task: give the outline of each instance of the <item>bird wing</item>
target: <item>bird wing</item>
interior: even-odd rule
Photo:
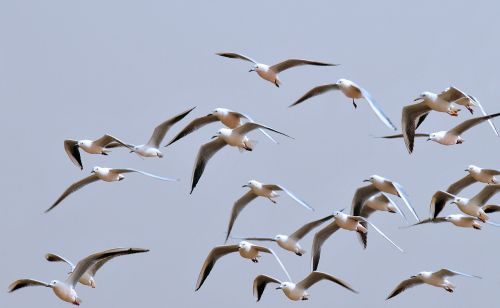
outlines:
[[[270,241],[275,242],[277,241],[273,238],[265,237],[244,237],[234,236],[230,236],[230,238],[235,239],[249,241]]]
[[[353,196],[351,208],[352,208],[352,213],[355,213],[359,215],[366,201],[367,200],[373,195],[379,192],[380,192],[374,185],[370,184],[369,185],[358,188],[355,192]]]
[[[164,138],[168,130],[175,124],[181,120],[188,114],[196,107],[194,107],[177,115],[165,121],[159,125],[155,128],[152,135],[149,140],[146,144],[151,147],[158,148],[161,142]]]
[[[257,64],[257,62],[251,58],[237,53],[217,53],[215,54],[224,57],[236,59],[239,59],[251,62],[255,64]]]
[[[128,144],[117,138],[111,135],[107,134],[105,134],[105,135],[98,139],[93,142],[95,144],[102,147],[108,147],[111,143],[111,147],[116,147],[120,146],[125,147],[132,151],[134,150],[133,146]]]
[[[333,218],[333,214],[325,217],[308,223],[304,225],[297,230],[288,237],[292,239],[298,241],[301,239],[313,229],[317,227],[327,221]]]
[[[270,283],[275,283],[280,284],[282,283],[278,280],[272,277],[265,275],[259,275],[254,279],[253,286],[253,295],[257,297],[257,301],[259,301],[260,300],[263,293],[267,284]]]
[[[269,127],[258,123],[252,122],[247,122],[234,129],[233,128],[233,132],[238,133],[236,134],[244,135],[253,130],[259,128],[268,130],[282,135],[293,139],[293,138],[286,134]]]
[[[222,138],[218,137],[218,138],[205,144],[200,147],[196,160],[195,166],[193,170],[191,193],[192,193],[202,175],[207,163],[214,154],[225,146],[226,142]]]
[[[313,88],[307,92],[300,98],[288,107],[292,107],[301,103],[306,100],[310,98],[324,93],[333,90],[338,90],[340,89],[338,85],[339,84],[324,84],[326,85],[321,85]]]
[[[370,93],[364,89],[358,86],[358,87],[361,92],[363,96],[369,104],[372,109],[376,114],[381,121],[388,127],[391,129],[396,131],[397,129],[383,110],[380,105],[376,100],[374,100]]]
[[[199,274],[195,290],[198,290],[203,284],[206,279],[213,268],[217,260],[222,257],[230,253],[237,252],[239,249],[239,245],[225,245],[223,246],[218,246],[212,249],[206,258],[203,264]]]
[[[312,247],[312,269],[314,272],[317,268],[319,263],[321,251],[321,248],[324,242],[335,232],[339,229],[339,228],[335,221],[334,221],[316,233],[313,240]]]
[[[492,169],[482,169],[482,173],[483,172],[491,176],[498,175],[500,175],[500,171]]]
[[[149,173],[135,169],[127,168],[123,168],[119,169],[111,169],[110,172],[117,174],[127,173],[131,173],[132,172],[137,173],[150,177],[160,180],[167,181],[179,181],[179,179],[168,178],[162,177]]]
[[[467,174],[467,175],[452,184],[448,187],[446,191],[451,194],[456,195],[466,187],[476,182],[476,180],[469,174]]]
[[[413,277],[402,281],[389,295],[386,299],[387,300],[391,298],[396,296],[402,292],[410,288],[420,284],[423,284],[423,281],[417,277]]]
[[[61,202],[68,196],[73,193],[85,186],[89,184],[99,180],[98,176],[96,174],[92,174],[89,176],[84,178],[79,181],[76,182],[69,186],[57,200],[53,203],[51,207],[46,210],[45,213],[49,212],[51,210],[55,207]]]
[[[487,114],[481,103],[480,103],[478,99],[471,95],[469,95],[469,96],[480,109],[482,113],[482,114],[486,116]],[[500,136],[498,130],[495,126],[491,119],[487,120],[497,136]]]
[[[112,258],[117,256],[137,253],[150,251],[148,249],[136,248],[116,248],[107,250],[101,252],[95,253],[84,258],[77,263],[73,271],[66,280],[66,283],[71,286],[75,287],[81,276],[90,268],[97,262],[103,259]]]
[[[270,70],[274,71],[275,73],[279,73],[283,71],[293,67],[305,65],[324,66],[337,66],[337,64],[326,63],[322,62],[313,61],[302,59],[290,59],[283,61],[274,65],[270,66]]]
[[[459,275],[473,278],[477,278],[481,279],[481,277],[474,275],[472,275],[456,271],[444,268],[434,273],[434,275],[435,275],[442,278],[454,276]]]
[[[327,280],[335,283],[349,290],[354,293],[359,293],[355,290],[348,284],[342,280],[331,275],[322,272],[314,271],[313,271],[301,281],[297,283],[297,287],[298,287],[305,290],[307,289],[316,283],[322,280]]]
[[[403,252],[403,249],[401,248],[396,244],[387,236],[377,227],[372,223],[365,218],[360,216],[351,216],[349,217],[358,221],[363,221],[367,223],[372,227],[383,237],[395,247],[400,251]]]
[[[391,139],[402,138],[404,137],[403,134],[396,134],[392,135],[389,135],[377,137],[378,138]],[[415,132],[414,137],[428,137],[431,135],[428,133],[416,133]]]
[[[403,107],[402,112],[402,130],[405,144],[409,153],[411,154],[414,147],[415,129],[416,131],[417,121],[423,121],[431,109],[427,105],[425,102],[421,102]]]
[[[78,142],[77,140],[76,140],[69,139],[64,141],[64,147],[65,151],[70,159],[76,166],[81,168],[82,169],[83,169],[83,165],[81,160],[81,156],[79,151]]]
[[[412,227],[418,225],[429,223],[439,223],[446,222],[446,221],[445,217],[438,217],[436,218],[428,218],[424,220],[422,220],[414,224],[408,226],[402,227],[405,228]]]
[[[63,257],[56,254],[48,253],[45,256],[46,260],[50,262],[62,262],[66,263],[70,266],[72,271],[74,270],[75,266],[72,262]]]
[[[470,199],[472,200],[468,201],[472,204],[479,205],[477,206],[482,206],[492,197],[500,190],[500,184],[495,184],[497,185],[488,185],[483,188],[480,192]]]
[[[263,187],[274,191],[282,191],[284,192],[304,207],[309,210],[313,211],[315,210],[304,201],[302,200],[290,191],[284,187],[280,185],[270,184],[265,184],[267,185],[263,185]]]
[[[234,114],[234,115],[239,117],[241,118],[245,118],[249,121],[251,122],[255,122],[251,117],[245,114],[239,112],[231,111],[230,113]],[[264,130],[265,129],[259,128],[259,131],[264,134],[267,138],[271,140],[273,143],[278,144],[278,141],[277,141]]]
[[[48,283],[37,280],[31,279],[19,279],[10,284],[9,287],[8,291],[9,293],[25,287],[36,286],[41,286],[50,287],[50,284]]]
[[[226,236],[226,242],[229,237],[235,221],[238,216],[245,206],[257,197],[258,196],[252,192],[254,191],[250,190],[247,192],[235,202],[232,209],[227,231]]]
[[[500,211],[500,205],[489,204],[489,205],[482,206],[483,211],[486,213],[492,213]]]
[[[456,196],[447,192],[443,191],[438,191],[432,196],[431,200],[430,207],[431,218],[436,218],[442,210],[448,201],[455,198]]]
[[[287,277],[290,282],[292,280],[290,276],[290,275],[282,262],[278,256],[273,250],[262,246],[254,245],[253,246],[256,250],[260,252],[269,253],[273,255],[277,261]]]
[[[490,115],[479,117],[474,118],[464,121],[447,132],[449,133],[458,136],[462,134],[466,131],[472,127],[481,123],[487,120],[491,119],[500,115],[500,113],[496,113]]]
[[[440,93],[438,95],[439,98],[448,102],[454,102],[460,99],[464,98],[468,98],[469,97],[465,93],[458,89],[452,86],[446,89]]]
[[[219,121],[217,117],[213,114],[209,114],[209,115],[197,118],[193,120],[178,133],[166,146],[168,146],[198,129],[210,123],[216,122]]]
[[[408,195],[403,187],[398,183],[393,181],[389,181],[396,190],[397,191],[400,198],[403,199],[404,203],[413,215],[416,220],[419,221],[419,218],[415,210],[411,204],[409,200]]]

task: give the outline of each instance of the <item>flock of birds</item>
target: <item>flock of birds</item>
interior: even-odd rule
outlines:
[[[233,204],[225,239],[239,239],[239,244],[217,246],[210,251],[203,264],[196,285],[196,290],[201,288],[218,260],[225,255],[237,252],[242,257],[256,263],[262,254],[272,254],[287,278],[282,280],[266,275],[258,275],[253,282],[253,291],[259,302],[267,285],[274,282],[290,300],[307,300],[309,296],[308,289],[317,282],[327,280],[339,285],[352,292],[357,293],[348,283],[332,275],[318,271],[322,245],[339,229],[356,232],[364,248],[366,248],[368,230],[373,229],[399,251],[404,251],[367,218],[375,212],[397,213],[408,223],[406,214],[388,195],[392,195],[401,198],[405,208],[417,222],[410,226],[432,223],[449,222],[458,227],[480,229],[485,224],[496,226],[500,225],[489,220],[489,213],[500,211],[500,205],[486,204],[491,197],[500,190],[500,182],[496,177],[500,172],[471,165],[466,169],[467,175],[449,186],[446,190],[436,192],[431,198],[429,218],[421,220],[411,203],[403,186],[397,182],[375,174],[365,180],[368,184],[357,189],[353,196],[350,215],[343,209],[325,217],[307,223],[288,235],[282,234],[266,237],[239,237],[230,235],[236,220],[246,206],[260,196],[275,204],[279,192],[283,192],[307,210],[315,211],[308,203],[280,184],[265,184],[253,179],[244,185],[249,190]],[[402,138],[410,155],[414,149],[414,137],[424,137],[443,145],[463,144],[462,133],[487,120],[498,137],[498,132],[491,119],[500,115],[500,113],[487,114],[478,99],[454,87],[450,87],[438,94],[424,91],[412,104],[402,108],[402,134],[385,136],[381,138]],[[201,178],[208,162],[218,151],[226,146],[236,147],[241,151],[252,151],[255,143],[246,135],[256,129],[273,142],[278,143],[269,133],[292,137],[266,125],[258,123],[246,114],[223,108],[216,108],[208,115],[195,118],[164,146],[169,146],[206,125],[215,122],[221,122],[225,127],[218,130],[211,140],[200,147],[194,166],[190,194],[194,190]],[[84,258],[75,265],[63,257],[53,254],[46,254],[46,260],[53,262],[66,262],[71,268],[71,272],[64,281],[55,280],[49,283],[31,279],[20,279],[10,284],[9,293],[27,286],[43,286],[51,288],[61,300],[77,305],[81,302],[75,290],[77,282],[95,288],[95,273],[109,260],[118,256],[148,252],[145,248],[115,248],[92,254]],[[111,149],[121,147],[142,157],[163,157],[160,147],[169,129],[192,112],[192,108],[156,126],[149,140],[142,145],[134,145],[107,134],[96,140],[64,140],[64,148],[71,161],[82,170],[83,166],[80,150],[89,154],[108,155]],[[295,106],[315,96],[334,90],[340,90],[357,109],[356,100],[364,99],[384,125],[393,130],[398,130],[378,103],[367,90],[347,79],[339,79],[336,83],[321,85],[310,90],[289,107]],[[325,224],[313,237],[311,252],[311,273],[295,284],[283,263],[272,249],[250,242],[274,242],[283,249],[300,256],[306,254],[300,242],[309,232]],[[137,173],[163,181],[178,181],[177,179],[162,177],[144,171],[128,168],[108,168],[95,166],[90,175],[70,185],[45,212],[51,211],[71,194],[91,183],[100,181],[111,182],[124,180],[126,173]],[[298,59],[291,59],[269,66],[237,53],[218,53],[219,56],[253,62],[250,70],[279,88],[281,81],[278,74],[285,70],[301,65],[332,66],[336,64]],[[433,272],[423,271],[399,283],[386,299],[392,298],[410,287],[420,284],[428,284],[453,293],[455,286],[447,278],[458,275],[480,278],[476,276],[444,268]],[[431,111],[447,113],[456,118],[461,110],[458,106],[464,106],[473,114],[475,106],[480,109],[482,116],[471,118],[448,130],[431,133],[415,132]],[[485,184],[483,189],[470,199],[456,195],[466,187],[476,182]],[[455,204],[463,214],[439,216],[447,203]]]

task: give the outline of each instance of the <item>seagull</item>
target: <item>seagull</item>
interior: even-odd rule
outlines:
[[[351,212],[351,216],[359,216],[363,217],[367,219],[373,212],[378,211],[383,211],[393,213],[399,213],[407,223],[406,217],[400,208],[387,196],[383,193],[379,193],[374,195],[370,197],[363,203],[356,203],[356,207],[352,207]],[[364,248],[366,249],[367,243],[367,233],[359,233],[359,236]],[[360,222],[362,226],[366,228],[367,224],[364,222]]]
[[[481,279],[481,277],[473,275],[463,273],[444,268],[440,270],[435,272],[421,272],[401,282],[389,295],[386,300],[396,296],[407,289],[417,285],[425,283],[437,287],[442,288],[451,293],[455,290],[455,286],[446,278],[458,275],[474,278],[478,278]]]
[[[408,195],[405,191],[402,185],[394,181],[390,180],[378,175],[373,175],[368,179],[363,180],[363,182],[370,182],[370,184],[366,186],[361,187],[357,189],[353,197],[352,204],[352,209],[361,209],[366,201],[372,196],[380,192],[391,194],[399,197],[403,200],[406,206],[410,211],[416,220],[419,221],[419,219],[413,207],[409,201]]]
[[[215,54],[224,57],[243,60],[248,61],[253,63],[255,65],[248,71],[251,72],[255,71],[261,78],[275,84],[277,88],[280,86],[281,82],[278,75],[281,72],[294,67],[303,65],[326,66],[337,66],[337,64],[333,64],[321,62],[307,60],[301,59],[289,59],[276,64],[271,66],[264,64],[258,62],[246,56],[240,54],[234,53],[217,53]]]
[[[312,270],[315,271],[318,266],[320,258],[321,248],[324,242],[335,232],[340,228],[350,231],[355,231],[358,233],[366,233],[367,229],[360,223],[363,222],[367,223],[371,226],[381,235],[395,247],[402,252],[404,251],[391,240],[379,229],[365,218],[360,216],[353,216],[345,214],[340,211],[336,211],[333,215],[334,217],[334,221],[316,233],[313,240],[312,249]]]
[[[83,166],[80,155],[79,148],[90,154],[96,154],[107,155],[111,151],[105,147],[113,143],[129,148],[131,151],[133,148],[115,137],[107,134],[98,139],[93,141],[91,140],[78,140],[68,139],[64,141],[64,148],[68,156],[73,163],[83,171]]]
[[[295,102],[288,107],[294,106],[310,98],[324,93],[328,91],[335,90],[340,90],[347,97],[352,99],[352,103],[356,109],[357,105],[354,100],[364,98],[369,104],[372,109],[381,121],[388,127],[393,130],[398,130],[395,126],[384,112],[380,106],[378,102],[375,101],[369,93],[369,92],[352,81],[345,79],[339,79],[336,83],[332,84],[327,84],[316,87],[310,90]]]
[[[476,182],[479,182],[487,184],[500,184],[499,180],[494,176],[500,175],[499,171],[491,169],[486,169],[473,165],[469,165],[465,171],[469,173],[464,177],[450,185],[445,192],[455,195],[461,191],[468,186]]]
[[[89,267],[78,280],[82,284],[94,288],[96,287],[94,277],[97,271],[106,263],[118,255],[114,255],[109,257],[101,259]],[[70,274],[74,272],[76,266],[70,261],[63,257],[56,254],[48,253],[45,257],[47,261],[52,262],[63,262],[68,264],[71,268]],[[130,248],[129,250],[130,254],[135,253],[140,253],[147,252],[150,250],[138,248]],[[115,249],[120,249],[119,247]]]
[[[19,289],[30,286],[43,286],[51,288],[56,295],[58,297],[62,300],[79,306],[82,300],[79,298],[75,289],[76,285],[82,276],[96,263],[104,259],[124,255],[149,251],[144,249],[124,248],[116,248],[93,254],[79,261],[71,274],[67,277],[65,281],[52,280],[50,283],[43,282],[38,280],[30,279],[20,279],[13,282],[9,287],[9,293],[13,292]]]
[[[190,193],[192,193],[202,175],[207,163],[214,154],[226,145],[237,147],[241,151],[245,150],[248,151],[252,151],[254,146],[251,140],[245,135],[255,129],[261,128],[266,129],[293,139],[293,138],[283,133],[261,124],[253,122],[248,122],[234,129],[226,128],[221,128],[212,138],[213,140],[201,146],[196,159],[194,170],[193,169],[192,185]]]
[[[443,217],[430,218],[426,219],[414,224],[406,227],[410,227],[423,224],[432,223],[440,223],[447,222],[451,223],[456,226],[464,228],[473,228],[480,231],[482,227],[480,223],[478,218],[466,215],[458,214],[454,214]],[[499,224],[488,221],[484,222],[494,226],[500,227]],[[496,207],[500,210],[500,206],[490,205]]]
[[[414,136],[417,137],[427,137],[427,141],[433,141],[443,145],[450,145],[461,144],[465,141],[461,136],[464,132],[473,127],[487,120],[491,119],[500,115],[500,113],[496,113],[486,116],[478,117],[463,121],[463,122],[451,129],[447,131],[442,131],[431,133],[415,133]],[[404,137],[403,134],[397,134],[395,135],[384,136],[380,138],[391,139]]]
[[[218,259],[226,255],[231,253],[238,252],[242,258],[253,260],[251,261],[258,264],[259,252],[272,254],[280,265],[282,269],[285,273],[287,277],[290,277],[288,272],[279,258],[274,252],[274,251],[265,247],[256,245],[246,241],[242,241],[235,245],[229,245],[217,246],[212,249],[206,258],[200,271],[198,279],[196,285],[195,291],[199,290],[210,273]]]
[[[161,177],[145,172],[133,169],[122,169],[106,168],[97,166],[91,171],[91,175],[80,180],[76,182],[69,186],[57,200],[53,203],[51,207],[46,210],[45,213],[49,212],[61,202],[68,196],[73,193],[85,186],[96,181],[101,180],[107,182],[122,181],[125,177],[122,173],[129,173],[134,172],[151,177],[157,179],[165,181],[178,181],[178,179],[173,179]]]
[[[165,121],[159,125],[155,128],[152,135],[149,140],[146,144],[138,145],[133,145],[131,151],[137,154],[142,157],[156,157],[163,158],[163,153],[159,149],[161,143],[169,129],[174,125],[181,120],[194,109],[197,107],[194,107],[176,116]],[[120,146],[120,144],[115,144],[112,146]]]
[[[229,128],[233,129],[242,125],[244,119],[250,122],[255,122],[247,115],[224,108],[215,108],[213,112],[205,116],[194,119],[165,146],[168,146],[198,129],[210,123],[219,121]],[[278,142],[262,129],[259,129],[265,136],[275,143]]]
[[[256,241],[271,241],[275,242],[282,248],[289,251],[294,253],[299,256],[302,256],[305,252],[305,251],[298,242],[311,231],[315,228],[327,221],[333,218],[333,214],[325,217],[318,220],[313,221],[306,224],[301,227],[293,233],[289,235],[278,234],[274,238],[258,237],[250,237],[246,238],[242,237],[231,237],[238,239]]]
[[[235,221],[238,216],[245,206],[253,200],[259,196],[269,199],[272,203],[276,204],[278,202],[273,199],[279,196],[277,191],[283,191],[305,208],[311,211],[315,210],[305,202],[300,199],[287,189],[281,185],[271,184],[264,184],[259,182],[255,180],[251,180],[246,184],[241,187],[247,187],[251,189],[234,203],[231,214],[228,226],[226,237],[226,242],[229,237]]]
[[[459,197],[444,191],[437,191],[432,197],[430,206],[431,216],[432,218],[436,218],[442,210],[447,202],[447,201],[452,200],[451,204],[455,204],[463,213],[477,218],[484,222],[489,219],[487,213],[491,213],[499,210],[494,206],[488,206],[484,207],[485,203],[500,190],[500,184],[495,185],[489,185],[484,187],[480,192],[470,199]]]
[[[279,281],[278,279],[265,275],[259,275],[254,279],[253,288],[253,292],[259,302],[268,282],[269,283],[276,283],[280,285],[275,289],[281,289],[286,296],[291,300],[296,301],[309,299],[309,294],[307,291],[311,286],[322,280],[327,280],[337,284],[349,290],[354,293],[359,293],[355,290],[344,281],[333,276],[322,272],[313,271],[301,281],[296,284],[289,281]]]

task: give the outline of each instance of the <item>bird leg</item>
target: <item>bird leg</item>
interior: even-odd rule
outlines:
[[[269,197],[268,198],[272,203],[276,204],[278,202],[274,200]]]
[[[277,85],[275,86],[279,88],[279,84],[277,79],[275,79],[274,84]]]
[[[353,97],[352,102],[355,109],[357,108],[357,103],[356,105],[355,101]]]
[[[471,106],[467,105],[469,106],[466,106],[466,107],[472,115],[474,113],[474,111]]]
[[[257,258],[252,258],[254,259],[251,259],[253,263],[258,263],[259,262]]]

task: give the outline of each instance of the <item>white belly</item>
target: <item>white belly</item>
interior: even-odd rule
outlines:
[[[232,129],[233,129],[241,125],[241,119],[238,117],[234,116],[230,114],[228,114],[220,118],[220,121],[226,126]]]
[[[136,151],[136,153],[144,157],[156,157],[161,156],[161,152],[157,149],[152,147],[140,146]]]
[[[448,133],[447,133],[443,136],[435,141],[443,145],[453,145],[457,144],[458,136],[453,135]]]
[[[277,74],[276,74],[271,70],[267,70],[257,69],[256,71],[259,76],[264,79],[273,83],[274,83],[277,78]]]
[[[440,99],[435,100],[437,101],[427,100],[425,101],[428,107],[432,109],[433,110],[440,112],[448,112],[451,104],[448,102],[444,101]]]
[[[336,219],[335,221],[338,226],[343,229],[345,229],[351,231],[357,231],[358,221],[351,219],[345,219],[347,220],[340,219]]]
[[[306,293],[305,291],[296,287],[292,289],[289,288],[283,289],[284,294],[291,300],[295,301],[302,300]]]
[[[74,303],[77,302],[78,297],[75,290],[71,288],[61,285],[57,285],[53,287],[53,290],[57,297],[58,297],[62,300],[70,303]]]
[[[456,226],[466,228],[472,228],[474,223],[474,221],[471,217],[471,219],[466,218],[463,218],[459,219],[453,219],[449,221],[454,224]]]
[[[281,240],[277,241],[277,244],[282,248],[289,251],[296,253],[300,251],[301,249],[300,245],[295,241],[289,238],[285,241]]]
[[[248,250],[242,249],[239,250],[240,255],[244,258],[250,259],[254,259],[258,257],[258,251],[256,249],[252,248]]]
[[[471,176],[477,181],[488,184],[495,183],[496,183],[496,179],[494,179],[494,176],[488,175],[482,172],[470,172]]]
[[[357,88],[352,86],[347,86],[349,87],[341,87],[340,89],[344,95],[348,97],[348,98],[357,99],[363,98],[362,94]]]
[[[479,217],[479,207],[475,205],[465,204],[467,205],[458,205],[459,209],[464,213],[471,216],[478,217]]]

